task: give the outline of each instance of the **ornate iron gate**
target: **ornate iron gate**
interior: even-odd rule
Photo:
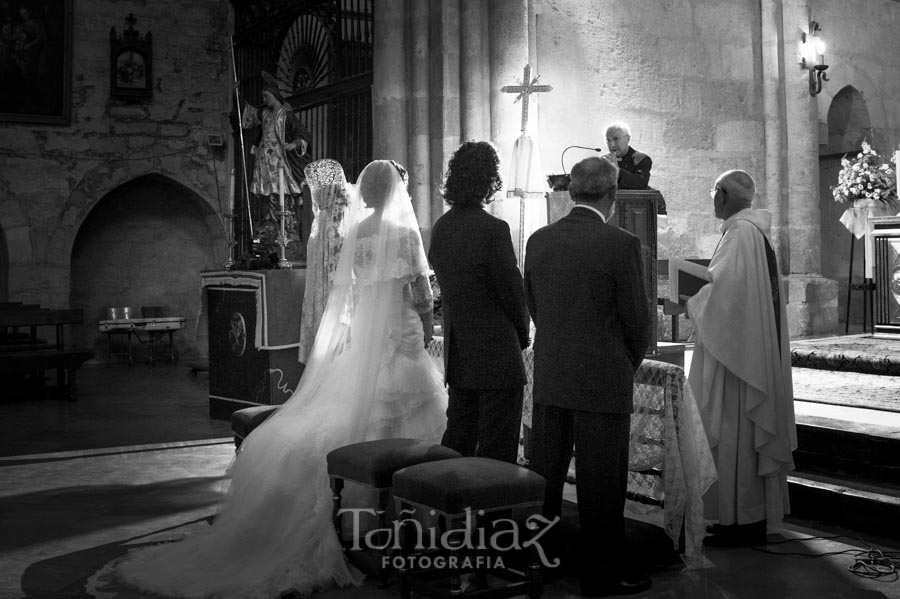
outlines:
[[[262,71],[272,73],[278,81],[282,94],[312,134],[312,159],[333,158],[342,164],[349,181],[354,181],[361,170],[371,160],[373,145],[371,95],[373,60],[373,0],[232,0],[235,10],[234,56],[238,91],[242,102],[258,105],[263,86]],[[250,247],[250,218],[259,223],[260,214],[248,214],[247,188],[252,174],[242,170],[240,132],[235,109],[232,120],[236,168],[235,205],[235,234],[241,253]],[[252,169],[251,141],[245,138],[243,162]]]

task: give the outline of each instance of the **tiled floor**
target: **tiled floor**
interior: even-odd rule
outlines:
[[[91,365],[82,370],[80,400],[74,404],[52,400],[0,402],[0,419],[4,429],[0,456],[0,599],[15,598],[67,599],[85,596],[83,583],[96,569],[135,545],[169,537],[213,513],[222,488],[222,475],[234,452],[227,423],[208,420],[205,374],[193,379],[186,367],[161,364],[157,368]],[[655,586],[639,597],[734,599],[779,598],[851,599],[900,598],[900,582],[865,580],[848,571],[864,542],[847,539],[811,539],[826,534],[797,522],[770,529],[770,544],[763,549],[706,550],[712,567],[688,572],[672,562],[650,564]],[[372,582],[360,588],[333,589],[320,595],[323,599],[396,597],[396,588],[380,589]],[[544,597],[558,599],[578,596],[578,582],[571,576],[548,583]],[[632,525],[638,543],[658,538],[646,525]],[[820,557],[783,556],[773,552],[812,553]],[[657,546],[646,548],[641,557],[649,560]]]

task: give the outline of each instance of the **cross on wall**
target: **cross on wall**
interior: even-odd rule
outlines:
[[[548,92],[553,90],[552,86],[548,85],[536,85],[540,75],[531,78],[531,67],[529,63],[524,66],[523,79],[519,85],[505,86],[501,87],[501,92],[518,94],[513,103],[522,100],[522,109],[521,132],[525,133],[527,128],[529,101],[529,96],[533,93]]]

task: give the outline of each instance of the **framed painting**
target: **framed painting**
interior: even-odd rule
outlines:
[[[59,125],[69,125],[71,119],[73,0],[7,0],[0,3],[0,122],[14,122]]]

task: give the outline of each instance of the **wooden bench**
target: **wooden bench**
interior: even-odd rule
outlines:
[[[79,309],[24,309],[14,308],[0,309],[0,329],[10,333],[11,342],[0,345],[0,375],[34,375],[33,388],[36,381],[43,388],[43,374],[46,370],[57,369],[57,390],[71,401],[77,399],[76,372],[87,361],[94,357],[94,351],[65,347],[64,327],[68,325],[83,324],[83,311]],[[37,338],[38,327],[55,327],[55,343],[50,343]],[[28,328],[28,334],[23,336],[18,331],[24,328]]]
[[[20,331],[16,328],[6,327],[0,327],[0,352],[8,346],[34,342],[46,344],[46,340],[36,339],[36,329],[31,327],[31,331]],[[39,304],[24,304],[21,302],[0,302],[0,311],[40,310]]]

